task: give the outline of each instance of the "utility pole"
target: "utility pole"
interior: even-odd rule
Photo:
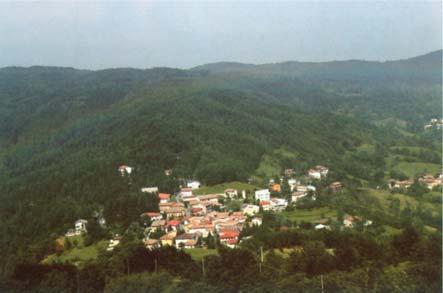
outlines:
[[[264,259],[263,258],[263,248],[261,245],[260,250],[260,258],[259,269],[261,275],[262,272],[262,264]]]
[[[321,285],[322,293],[324,293],[324,286],[323,279],[323,275],[321,275]]]
[[[202,273],[205,278],[205,269],[204,256],[202,259]]]

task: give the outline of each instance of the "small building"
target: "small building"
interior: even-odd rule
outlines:
[[[155,232],[156,231],[161,230],[165,230],[166,222],[166,221],[162,219],[163,220],[156,220],[151,223],[151,231]]]
[[[240,234],[238,231],[234,230],[221,230],[219,234],[220,243],[221,243],[231,248],[233,248],[237,245],[239,236]]]
[[[253,216],[253,215],[258,213],[259,211],[259,206],[250,204],[243,204],[242,207],[242,212],[246,215]]]
[[[281,185],[279,184],[273,184],[272,187],[271,187],[274,192],[276,192],[280,193],[281,191]]]
[[[158,195],[160,202],[161,203],[165,203],[169,202],[170,198],[170,194],[166,193],[159,193]]]
[[[196,189],[200,188],[200,182],[195,180],[191,180],[187,182],[187,187],[193,189],[193,190]]]
[[[293,191],[294,191],[294,188],[295,190],[297,184],[297,180],[293,178],[289,179],[288,180],[288,185],[290,186],[290,190]]]
[[[297,192],[293,192],[291,198],[292,202],[295,203],[300,199],[308,195],[308,193],[307,192],[295,191]]]
[[[227,197],[231,198],[239,196],[238,195],[238,191],[235,189],[230,188],[225,190],[224,189],[224,193]]]
[[[158,187],[143,187],[145,188],[141,188],[141,192],[146,193],[157,193],[158,191]]]
[[[173,246],[174,244],[174,240],[176,236],[176,232],[174,231],[175,232],[170,232],[164,235],[160,238],[160,241],[162,246]]]
[[[75,222],[75,231],[77,235],[78,235],[84,232],[87,232],[87,225],[88,221],[83,219],[80,219]]]
[[[166,225],[166,226],[169,232],[170,231],[178,231],[180,229],[181,225],[181,221],[177,220],[169,220]]]
[[[190,245],[190,243],[187,243],[185,242],[192,241],[194,242],[194,248],[198,238],[198,234],[194,233],[185,233],[183,234],[177,235],[175,239],[175,244],[176,248],[184,248],[186,244]]]
[[[270,193],[268,189],[263,189],[255,191],[255,199],[261,201],[269,201],[270,199]]]
[[[146,239],[143,241],[146,248],[151,250],[159,248],[161,245],[161,244],[160,240],[156,239]]]
[[[284,174],[286,177],[290,177],[294,175],[295,174],[295,170],[293,169],[285,169]]]
[[[172,174],[172,169],[168,169],[164,171],[164,174],[167,176],[171,176]]]
[[[340,192],[342,189],[343,188],[342,183],[337,181],[338,182],[334,182],[329,185],[329,188],[332,192],[337,193],[335,192]]]
[[[130,175],[132,173],[133,169],[133,168],[126,165],[123,165],[119,166],[118,170],[121,174],[121,176]]]
[[[180,192],[180,196],[183,198],[187,197],[191,197],[193,196],[193,192],[192,188],[181,188]]]
[[[262,224],[262,219],[257,217],[255,217],[251,219],[250,225],[253,226],[261,226]]]
[[[161,220],[163,219],[162,215],[158,212],[146,212],[140,215],[143,217],[144,216],[148,217],[151,221]]]
[[[317,180],[321,179],[321,175],[320,171],[319,171],[315,169],[309,169],[308,174],[309,177],[313,179],[319,179]]]
[[[318,225],[314,226],[314,229],[317,230],[321,230],[325,229],[327,230],[331,230],[330,226],[322,224],[316,224]]]

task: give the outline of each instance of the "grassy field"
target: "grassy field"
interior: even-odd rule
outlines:
[[[212,186],[204,186],[198,189],[199,190],[194,190],[193,193],[198,195],[202,194],[223,193],[225,189],[232,188],[237,189],[240,196],[242,190],[247,190],[245,191],[251,194],[256,187],[256,186],[247,183],[239,182],[235,181],[237,182],[232,182],[220,184]]]
[[[59,257],[55,254],[50,255],[43,260],[43,263],[64,262],[68,262],[72,263],[79,262],[84,262],[96,258],[98,254],[99,249],[104,249],[108,246],[108,241],[101,241],[87,247],[83,247],[83,240],[80,236],[70,237],[70,241],[73,242],[75,238],[78,242],[78,246],[68,251],[64,251]]]
[[[185,249],[185,252],[191,255],[192,259],[196,261],[200,261],[206,256],[213,255],[217,255],[218,253],[216,249],[195,248],[194,248],[192,249]]]
[[[302,222],[300,221],[309,222],[315,222],[321,220],[325,218],[331,218],[335,219],[336,217],[336,211],[332,209],[327,207],[322,207],[324,208],[319,208],[308,210],[298,210],[287,212],[289,211],[282,212],[282,214],[290,220],[293,221]]]
[[[402,194],[392,194],[387,190],[383,190],[381,189],[379,190],[367,188],[366,189],[362,189],[362,193],[363,192],[378,199],[378,200],[384,209],[389,209],[389,208],[391,202],[388,198],[395,198],[399,199],[401,209],[405,208],[408,202],[413,209],[419,205],[419,200],[411,196]],[[431,210],[435,213],[438,210],[442,208],[440,204],[431,203],[421,199],[423,206]],[[431,192],[428,196],[433,196]]]
[[[399,163],[392,167],[393,170],[400,171],[406,174],[407,176],[412,177],[426,172],[428,173],[435,174],[439,172],[441,168],[441,165],[437,164],[418,162],[399,162]]]

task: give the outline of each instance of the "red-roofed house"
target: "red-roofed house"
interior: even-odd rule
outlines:
[[[229,247],[234,248],[238,242],[238,238],[240,234],[238,231],[232,230],[221,230],[219,236],[220,242],[228,246]]]
[[[170,198],[170,194],[164,193],[159,193],[159,196],[158,194],[160,201],[160,203],[166,203],[168,202]]]
[[[180,227],[181,223],[181,221],[177,220],[169,220],[167,223],[167,228],[170,232],[171,230],[174,231],[178,231]]]

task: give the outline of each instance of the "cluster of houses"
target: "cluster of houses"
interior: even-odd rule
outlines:
[[[158,247],[167,245],[174,246],[178,248],[194,248],[203,244],[203,240],[210,235],[218,239],[220,243],[232,248],[238,244],[240,234],[245,225],[261,225],[262,221],[261,218],[255,216],[259,211],[259,206],[250,204],[242,204],[241,211],[233,212],[221,212],[224,206],[222,202],[228,198],[232,198],[239,197],[239,192],[234,189],[226,189],[224,193],[216,194],[195,195],[194,191],[200,187],[200,183],[194,180],[186,183],[186,187],[183,187],[174,197],[170,194],[160,192],[154,187],[147,187],[142,189],[143,192],[154,192],[159,198],[159,212],[146,212],[140,216],[149,218],[150,226],[146,227],[144,243],[148,249],[153,249]],[[241,194],[242,199],[246,197],[245,190]],[[158,232],[163,235],[157,239]]]
[[[420,183],[426,187],[427,189],[432,190],[434,187],[442,185],[443,181],[443,174],[441,174],[437,177],[435,177],[431,174],[424,174],[424,175],[418,178],[419,183]],[[389,189],[400,189],[405,190],[409,188],[414,182],[414,180],[412,179],[400,180],[391,179],[388,181],[388,185]]]
[[[150,219],[146,222],[144,243],[147,248],[151,249],[167,245],[174,246],[178,248],[194,248],[204,245],[204,240],[210,235],[217,238],[221,244],[234,248],[240,241],[240,233],[245,226],[262,225],[262,219],[257,216],[261,208],[266,211],[284,211],[288,205],[288,200],[278,197],[271,197],[271,193],[282,193],[282,180],[278,184],[271,179],[267,189],[256,190],[254,196],[257,204],[242,203],[240,211],[224,211],[224,201],[231,199],[246,199],[246,192],[230,188],[219,194],[211,194],[197,195],[193,193],[200,188],[200,182],[196,180],[181,180],[183,188],[175,195],[160,192],[159,188],[154,186],[141,188],[141,192],[155,194],[159,200],[159,212],[149,211],[140,215]],[[292,204],[311,193],[315,199],[316,186],[301,184],[301,180],[295,178],[293,169],[287,169],[284,173],[290,188]],[[312,180],[320,180],[325,178],[329,172],[328,168],[321,166],[316,166],[308,170],[306,177]],[[67,232],[66,236],[79,235],[86,232],[87,220],[80,219],[75,224],[75,228]],[[120,165],[117,172],[122,176],[130,176],[134,169],[126,165]],[[121,238],[118,234],[109,243],[107,250],[112,251],[120,242]],[[330,190],[339,191],[342,187],[340,182],[335,182],[330,185]],[[318,224],[314,229],[330,229],[326,225]],[[172,170],[164,170],[167,176],[172,175]]]
[[[430,123],[424,126],[424,130],[429,130],[435,128],[439,130],[443,128],[443,119],[440,119],[434,118],[430,120]]]
[[[273,179],[271,179],[269,185],[269,189],[263,189],[255,191],[255,198],[265,211],[271,210],[274,211],[283,211],[289,204],[286,199],[275,197],[271,197],[271,192],[281,193],[281,184],[275,183]],[[288,178],[287,180],[291,193],[291,200],[292,204],[296,204],[297,201],[307,196],[311,192],[313,196],[312,198],[315,200],[316,187],[312,185],[308,184],[307,185],[301,184],[301,180],[294,177],[295,173],[293,169],[286,169],[283,174]],[[306,177],[311,180],[321,180],[327,177],[329,170],[327,167],[318,165],[308,170]],[[334,182],[329,185],[329,189],[333,192],[337,192],[341,191],[343,187],[341,182]],[[281,182],[285,179],[281,178]]]

